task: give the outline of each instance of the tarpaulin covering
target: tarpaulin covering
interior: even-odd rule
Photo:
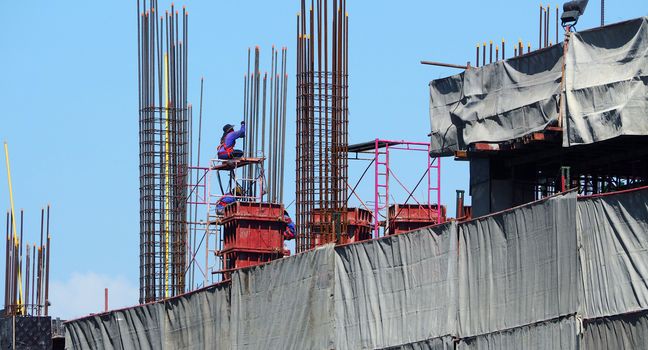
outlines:
[[[648,312],[644,312],[620,315],[611,317],[600,318],[584,322],[582,349],[593,350],[624,349],[648,349]]]
[[[574,317],[561,318],[506,330],[498,331],[474,337],[464,338],[461,339],[456,349],[461,350],[489,350],[512,349],[532,349],[539,350],[578,349],[577,328],[577,324]]]
[[[440,349],[599,349],[646,348],[648,341],[648,242],[648,188],[617,194],[576,199],[574,191],[459,224],[450,223],[371,241],[335,247],[331,245],[259,266],[232,272],[232,283],[218,285],[165,301],[88,317],[66,323],[66,346],[70,349]]]
[[[629,21],[581,32],[574,33],[571,37],[567,54],[566,80],[567,112],[568,119],[565,128],[565,146],[590,143],[604,140],[623,135],[648,135],[648,124],[646,120],[648,108],[648,16]]]
[[[229,319],[230,303],[228,286],[218,285],[186,295],[160,302],[89,317],[76,321],[66,323],[66,348],[73,349],[176,349],[202,349],[214,346],[223,349],[231,348]]]
[[[578,297],[580,289],[575,219],[576,209],[575,194],[570,193],[523,206],[514,210],[480,218],[459,226],[459,280],[458,293],[459,319],[458,334],[463,337],[488,333],[493,331],[512,328],[575,313],[578,308]]]
[[[232,349],[325,349],[334,348],[334,324],[333,311],[334,266],[333,245],[328,245],[307,254],[301,254],[247,270],[237,271],[232,277]]]
[[[578,201],[579,231],[582,236],[582,258],[585,299],[582,312],[585,317],[598,317],[630,312],[648,308],[648,190],[590,198]]]
[[[563,146],[591,143],[622,135],[648,135],[648,123],[644,123],[648,102],[648,17],[570,34],[565,57],[562,43],[521,56],[470,69],[456,75],[430,82],[431,149],[434,155],[450,155],[457,150],[464,150],[468,145],[478,142],[504,142],[541,130],[551,123],[558,124],[561,95],[564,100]],[[562,80],[563,65],[565,73],[564,85]]]
[[[410,343],[397,346],[392,346],[387,348],[383,348],[383,350],[450,350],[455,349],[454,339],[450,337],[442,337],[440,338],[436,338],[428,339],[423,341]]]
[[[335,295],[337,344],[343,348],[353,349],[386,347],[395,344],[405,344],[440,336],[454,334],[455,322],[454,287],[456,283],[456,257],[457,251],[456,224],[451,223],[422,230],[411,234],[393,236],[388,238],[336,248],[336,285]]]
[[[562,46],[556,45],[542,51],[537,51],[528,55],[498,62],[474,69],[469,69],[457,75],[432,81],[430,85],[430,113],[432,126],[431,149],[435,152],[450,155],[452,151],[465,148],[469,144],[482,141],[498,142],[513,139],[527,134],[531,131],[540,130],[558,118],[558,97],[560,93],[560,82],[562,74]]]

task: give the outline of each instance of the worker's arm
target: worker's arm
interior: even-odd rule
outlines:
[[[240,138],[245,137],[245,123],[242,123],[240,128],[239,130],[234,132],[234,138],[236,139]]]

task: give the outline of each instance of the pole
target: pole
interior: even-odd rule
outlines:
[[[4,142],[4,146],[6,162],[6,167],[7,171],[9,192],[10,197],[11,213],[11,217],[13,228],[13,239],[15,248],[18,248],[19,243],[17,235],[14,205],[12,182],[8,146],[7,142]],[[22,284],[22,278],[20,268],[20,266],[17,266],[17,282],[19,290],[17,307],[20,309],[21,307],[23,297]]]

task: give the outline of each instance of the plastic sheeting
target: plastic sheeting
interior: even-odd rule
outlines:
[[[456,349],[461,350],[488,350],[511,349],[533,349],[537,350],[570,349],[578,349],[577,323],[574,317],[555,319],[548,321],[500,331],[494,332],[479,336],[461,339]]]
[[[377,240],[337,247],[329,246],[260,266],[234,272],[231,284],[219,285],[165,301],[88,317],[66,323],[66,347],[73,349],[375,349],[568,349],[646,348],[648,341],[648,252],[648,188],[618,194],[579,199],[571,192],[460,224],[450,223]]]
[[[648,312],[642,312],[640,313],[627,314],[611,317],[606,317],[584,322],[584,328],[582,344],[582,349],[593,350],[624,349],[648,349]]]
[[[648,108],[648,74],[645,69],[648,65],[648,19],[647,17],[571,34],[565,60],[562,43],[518,57],[467,70],[459,74],[430,82],[431,153],[435,155],[452,155],[454,151],[466,149],[468,145],[477,142],[505,142],[544,129],[547,125],[558,122],[561,94],[565,97],[564,110],[565,117],[563,146],[591,143],[623,135],[648,135],[648,125],[645,121],[645,112]],[[565,69],[565,85],[562,84],[563,61]]]
[[[336,285],[335,295],[337,344],[342,348],[354,349],[386,347],[395,344],[410,343],[444,335],[454,334],[455,324],[454,288],[456,284],[456,257],[457,251],[456,224],[451,223],[426,229],[410,234],[393,236],[383,239],[336,248]]]
[[[306,254],[302,254],[246,270],[237,271],[232,277],[232,349],[327,349],[334,348],[333,290],[334,286],[334,268],[333,245],[328,245]]]
[[[202,349],[214,346],[223,349],[231,348],[229,318],[229,286],[217,285],[196,292],[158,303],[144,305],[132,308],[114,311],[66,323],[66,349],[104,349],[108,350],[131,349]]]
[[[572,192],[512,210],[474,220],[459,226],[459,239],[458,334],[462,337],[488,333],[493,331],[512,328],[575,313],[578,308],[578,297],[580,289],[576,233],[576,196]]]
[[[585,299],[582,312],[586,318],[598,317],[630,312],[648,308],[648,190],[590,198],[578,201],[579,231],[582,237],[582,258]]]
[[[648,16],[591,30],[575,33],[571,36],[569,48],[567,52],[567,65],[565,77],[568,115],[564,136],[564,146],[592,143],[623,135],[648,135],[648,123],[646,123],[646,111],[648,111],[648,33]]]
[[[430,82],[430,114],[432,126],[431,150],[449,156],[454,150],[463,149],[469,144],[482,141],[498,142],[520,137],[532,131],[544,129],[550,122],[557,120],[562,70],[562,46],[556,45],[544,50],[535,52],[528,55],[498,62],[474,69],[469,69],[457,75]]]
[[[428,339],[423,341],[405,344],[397,346],[393,346],[388,348],[382,348],[385,350],[448,350],[455,349],[455,344],[454,340],[450,337],[443,337],[441,338],[436,338]]]

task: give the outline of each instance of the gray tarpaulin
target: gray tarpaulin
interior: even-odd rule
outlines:
[[[66,347],[76,349],[181,349],[202,349],[213,346],[225,349],[231,347],[229,321],[229,287],[225,285],[217,285],[164,302],[149,304],[90,317],[80,320],[66,323]]]
[[[547,320],[576,312],[578,308],[578,298],[580,287],[576,235],[576,204],[574,192],[526,205],[513,210],[480,218],[459,226],[459,282],[458,291],[459,321],[458,333],[461,337],[478,335]]]
[[[579,200],[577,208],[579,217],[578,228],[582,238],[582,258],[585,299],[583,314],[587,318],[619,314],[648,308],[648,191],[643,190],[627,194],[607,195],[602,197]]]
[[[336,249],[336,287],[335,294],[337,343],[340,348],[350,349],[386,347],[395,344],[405,344],[454,333],[455,323],[454,287],[456,283],[456,255],[457,249],[456,224],[450,223],[445,225],[424,229],[412,234],[394,236],[383,239],[343,247]]]
[[[432,349],[492,350],[499,349],[642,349],[648,346],[648,188],[623,193],[579,199],[571,192],[460,224],[451,223],[372,241],[337,247],[328,246],[264,265],[234,272],[231,284],[218,285],[165,301],[88,317],[66,323],[66,346],[70,349]]]
[[[648,109],[648,17],[637,19],[577,33],[572,35],[567,53],[566,88],[568,117],[565,136],[567,145],[586,144],[623,135],[648,135],[648,125],[646,121]]]
[[[565,83],[562,87],[563,44],[556,45],[521,56],[475,68],[471,68],[460,74],[430,82],[430,112],[432,153],[436,155],[452,155],[453,151],[465,149],[469,144],[477,142],[501,142],[511,140],[545,128],[549,124],[558,120],[561,88],[566,96],[564,105],[565,121],[563,125],[564,146],[591,143],[622,135],[648,135],[648,125],[645,121],[648,106],[648,17],[637,19],[572,34],[567,46],[567,57],[564,61],[565,69]]]
[[[334,266],[333,245],[328,245],[307,254],[301,254],[247,270],[239,271],[232,276],[232,341],[234,349],[325,349],[334,348],[334,324],[333,311]]]
[[[577,345],[578,341],[577,336],[577,324],[575,318],[572,316],[524,326],[490,333],[480,336],[461,339],[456,349],[461,350],[485,350],[518,349],[553,350],[561,350],[578,349]]]
[[[383,348],[383,350],[451,350],[455,349],[454,339],[450,337],[443,337],[441,338],[436,338],[428,339],[423,341],[405,344],[397,346],[392,346],[387,348]]]
[[[497,142],[510,140],[544,128],[551,122],[557,120],[562,69],[562,46],[556,45],[544,50],[534,52],[528,55],[498,62],[474,69],[469,69],[457,75],[432,81],[430,85],[430,113],[432,134],[431,139],[433,152],[444,155],[451,155],[453,151],[466,148],[466,145],[476,142]]]
[[[584,322],[584,331],[582,345],[581,349],[594,350],[623,349],[648,349],[648,312],[644,312],[628,314],[610,317],[606,317]]]

